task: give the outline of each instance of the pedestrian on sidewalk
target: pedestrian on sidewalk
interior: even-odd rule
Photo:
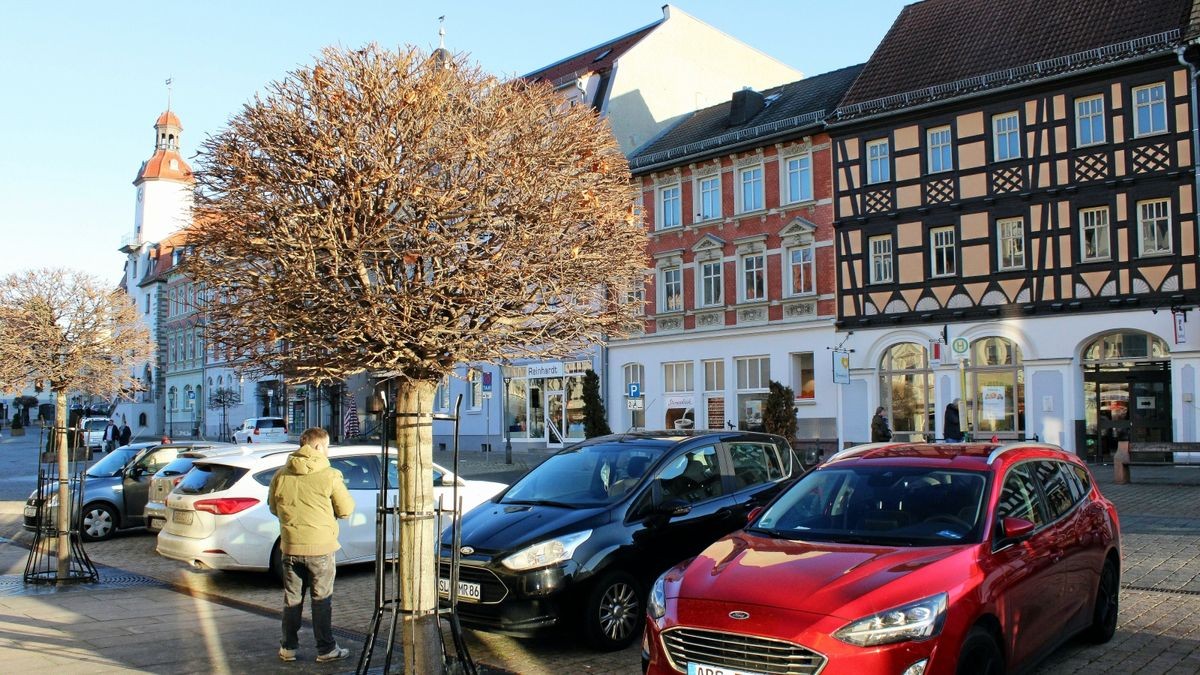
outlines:
[[[273,477],[268,494],[268,508],[280,520],[280,543],[284,580],[284,605],[279,658],[284,661],[295,661],[305,593],[310,594],[313,629],[318,651],[318,663],[348,658],[349,650],[338,646],[332,634],[332,600],[335,575],[335,553],[339,548],[337,519],[349,518],[355,505],[338,470],[331,467],[327,457],[329,434],[322,428],[309,428],[300,435],[301,447],[290,455],[284,465]]]
[[[114,421],[110,419],[103,433],[103,439],[104,445],[103,450],[106,452],[110,452],[115,449],[117,441],[119,437],[119,430]]]
[[[890,441],[892,437],[892,432],[888,424],[884,409],[881,405],[876,411],[871,423],[871,438],[872,442],[883,442]]]
[[[961,427],[959,410],[957,400],[947,404],[943,418],[943,437],[946,442],[951,442],[955,443],[963,441],[964,437]]]
[[[121,446],[125,446],[130,443],[132,436],[131,428],[127,422],[123,421],[123,424],[120,430],[120,435],[119,442]]]

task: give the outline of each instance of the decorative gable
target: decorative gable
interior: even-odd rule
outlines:
[[[726,242],[722,239],[712,234],[706,234],[693,245],[691,249],[694,255],[695,261],[707,261],[720,259],[723,255]]]
[[[797,216],[784,227],[779,233],[784,246],[788,247],[811,244],[815,240],[816,225],[810,221],[802,217]]]

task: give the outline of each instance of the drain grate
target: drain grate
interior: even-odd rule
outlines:
[[[1177,589],[1148,587],[1127,585],[1120,587],[1125,590],[1150,592],[1174,595],[1196,596],[1200,596],[1200,590]]]
[[[100,583],[74,583],[62,585],[48,584],[26,584],[22,575],[0,575],[0,597],[10,597],[44,595],[76,591],[99,591],[124,588],[145,587],[164,587],[168,584],[149,577],[108,568],[100,568]]]

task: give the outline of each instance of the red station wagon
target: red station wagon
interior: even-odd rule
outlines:
[[[1084,462],[1057,447],[1032,443],[992,444],[914,444],[878,443],[847,449],[791,486],[740,530],[661,576],[652,588],[643,643],[643,667],[648,673],[702,675],[802,674],[852,675],[992,675],[1026,669],[1079,632],[1096,642],[1109,641],[1116,629],[1120,565],[1119,529],[1116,508],[1099,493]]]

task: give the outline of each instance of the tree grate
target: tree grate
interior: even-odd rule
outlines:
[[[1167,588],[1160,588],[1139,586],[1127,585],[1122,585],[1121,588],[1127,590],[1159,593],[1172,595],[1191,596],[1200,596],[1200,590],[1177,589]]]
[[[82,590],[92,592],[123,588],[140,587],[167,587],[165,583],[149,577],[117,570],[105,570],[100,573],[100,582],[90,583],[86,582],[57,585],[53,583],[27,583],[23,575],[0,575],[0,597],[11,597],[45,595]]]

